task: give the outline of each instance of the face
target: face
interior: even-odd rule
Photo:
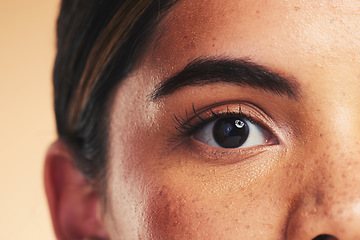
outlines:
[[[113,100],[110,129],[107,204],[104,213],[105,224],[112,239],[312,239],[321,234],[327,234],[342,239],[360,239],[360,157],[360,79],[360,1],[300,1],[200,0],[196,1],[182,0],[163,19],[133,72],[118,87]]]

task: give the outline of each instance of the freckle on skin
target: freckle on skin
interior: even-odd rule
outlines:
[[[299,11],[300,9],[300,7],[296,6],[294,8],[295,11]]]

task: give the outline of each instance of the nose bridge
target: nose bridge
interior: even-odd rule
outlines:
[[[325,234],[336,237],[338,239],[360,239],[360,121],[349,113],[323,124],[319,128],[319,135],[323,136],[317,140],[321,144],[313,144],[318,147],[313,147],[313,153],[308,160],[306,174],[306,180],[294,208],[288,223],[287,239],[312,239],[320,235]],[[310,144],[314,143],[309,140]]]

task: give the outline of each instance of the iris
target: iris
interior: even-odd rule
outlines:
[[[224,148],[236,148],[241,146],[247,139],[249,135],[249,127],[247,123],[243,120],[236,117],[227,117],[229,118],[224,118],[217,120],[213,128],[213,136],[216,142],[220,146]]]

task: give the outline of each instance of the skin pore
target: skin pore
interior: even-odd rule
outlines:
[[[282,1],[274,0],[255,1],[251,0],[180,0],[161,22],[133,71],[116,89],[110,113],[106,202],[97,215],[105,236],[111,239],[310,239],[325,234],[341,239],[360,239],[360,138],[360,40],[360,2],[351,0]],[[199,60],[248,62],[286,80],[292,86],[296,87],[296,97],[276,93],[260,86],[243,85],[225,81],[219,77],[213,82],[203,81],[199,84],[182,86],[155,99],[151,97],[163,82],[181,72],[190,63]],[[225,148],[214,146],[203,140],[206,127],[219,116],[237,116],[243,117],[263,134],[260,140],[245,148]]]

